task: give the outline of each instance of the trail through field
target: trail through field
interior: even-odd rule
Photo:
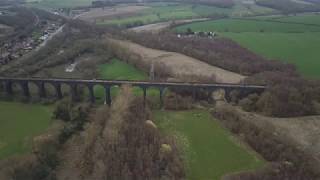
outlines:
[[[142,6],[116,6],[116,7],[101,9],[103,8],[96,8],[92,9],[89,11],[78,16],[76,17],[82,20],[89,21],[94,21],[99,18],[110,18],[116,16],[124,15],[127,14],[131,14],[136,13],[142,10],[149,8],[150,7]]]
[[[239,83],[246,77],[239,74],[229,71],[213,66],[201,61],[187,56],[179,53],[163,51],[144,47],[138,44],[127,41],[122,40],[108,39],[119,46],[126,49],[131,53],[136,54],[140,56],[142,61],[147,64],[151,64],[155,61],[162,63],[165,67],[169,69],[172,76],[179,79],[184,76],[198,76],[202,77],[209,78],[215,77],[217,82],[222,83]]]

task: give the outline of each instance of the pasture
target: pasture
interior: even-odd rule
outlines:
[[[191,110],[187,111],[154,111],[154,117],[157,125],[158,125],[162,132],[170,134],[177,138],[179,146],[182,147],[187,169],[187,175],[188,179],[205,179],[218,180],[224,175],[231,173],[256,169],[264,165],[264,161],[257,157],[255,153],[250,150],[239,142],[215,120],[212,117],[210,113],[204,110]]]
[[[320,78],[320,72],[318,67],[320,67],[320,63],[319,59],[320,53],[318,49],[320,48],[320,25],[295,24],[301,22],[316,24],[318,20],[318,17],[307,15],[302,15],[300,16],[295,16],[283,18],[279,17],[266,17],[276,21],[283,21],[281,22],[276,22],[264,21],[262,17],[260,20],[244,19],[227,19],[212,21],[191,23],[191,24],[180,26],[175,29],[179,32],[185,31],[189,28],[195,31],[209,31],[218,32],[218,35],[232,39],[241,45],[269,59],[278,60],[296,65],[299,72],[308,77],[315,78]]]
[[[50,107],[38,105],[17,103],[15,102],[0,102],[0,156],[0,160],[7,157],[14,155],[22,154],[31,151],[32,139],[35,136],[40,134],[46,130],[49,126],[51,121],[52,111]]]

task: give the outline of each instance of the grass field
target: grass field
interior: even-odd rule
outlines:
[[[91,5],[91,4],[93,0],[27,0],[27,3],[28,1],[30,5],[39,7],[50,8],[70,8],[83,6],[87,6]]]
[[[264,166],[264,161],[260,159],[252,152],[242,145],[241,145],[223,128],[212,117],[209,112],[202,110],[191,110],[189,111],[154,111],[154,117],[156,122],[162,131],[166,133],[172,134],[177,137],[184,150],[188,169],[187,174],[188,179],[193,180],[193,179],[210,180],[218,180],[225,174],[255,169]]]
[[[318,78],[320,77],[320,73],[319,69],[320,65],[320,59],[319,61],[320,53],[319,51],[320,47],[320,32],[306,33],[297,33],[293,34],[287,33],[270,33],[266,34],[262,33],[253,33],[248,32],[244,33],[224,33],[224,36],[228,37],[236,41],[242,45],[259,54],[269,58],[274,59],[280,60],[288,63],[295,64],[299,71],[303,74],[309,77]]]
[[[113,59],[111,62],[106,64],[100,65],[99,71],[100,73],[100,78],[104,79],[113,80],[148,80],[148,75],[145,73],[128,64],[117,59]],[[95,95],[100,99],[104,99],[105,92],[103,87],[98,86],[96,87],[95,88]],[[155,89],[151,89],[147,91],[148,98],[149,97],[155,97],[159,95],[159,91]],[[139,95],[139,96],[143,95],[143,91],[139,88],[134,87],[133,90],[134,95]],[[119,88],[114,86],[111,90],[111,94],[112,96],[116,96],[118,94]]]
[[[200,31],[229,32],[239,33],[246,32],[274,32],[291,33],[314,32],[319,32],[320,30],[320,26],[312,26],[297,24],[290,24],[273,22],[261,21],[248,20],[232,19],[223,19],[221,20],[206,21],[204,22],[198,22],[177,27],[176,30],[179,31],[186,31],[188,27],[189,28],[193,29],[195,31]]]
[[[280,17],[274,20],[285,22],[289,22],[302,23],[311,24],[320,25],[320,14],[305,14],[301,15],[293,16],[286,17],[288,16]]]
[[[221,8],[212,6],[198,5],[185,4],[169,3],[150,3],[146,5],[152,7],[147,9],[132,17],[122,18],[116,18],[112,20],[98,21],[98,24],[112,24],[123,25],[139,21],[143,22],[145,24],[149,24],[155,22],[161,21],[165,21],[177,19],[183,19],[204,17],[214,14],[221,14],[238,17],[240,16],[244,16],[258,14],[266,14],[275,12],[274,10],[254,5],[250,6],[250,9],[249,9],[241,3],[237,3],[233,8]]]
[[[182,26],[176,28],[177,31],[186,31],[187,28],[191,28],[195,31],[211,31],[218,32],[218,34],[232,39],[243,46],[267,58],[279,60],[289,63],[295,64],[300,73],[308,77],[315,78],[320,78],[320,70],[319,72],[320,63],[319,59],[320,55],[320,30],[320,26],[315,26],[296,24],[273,22],[262,21],[226,19],[225,19],[223,20],[200,22],[194,23]],[[287,17],[290,21],[312,23],[317,23],[317,17],[302,15],[302,17],[297,16]],[[285,21],[286,18],[281,18],[278,17],[273,20]],[[305,20],[308,16],[310,20]]]
[[[49,126],[51,119],[51,108],[45,106],[28,104],[5,102],[0,102],[0,156],[0,160],[9,156],[13,155],[20,154],[31,151],[31,145],[32,137],[41,133],[45,131]]]

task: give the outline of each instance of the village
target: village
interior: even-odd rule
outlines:
[[[179,38],[192,37],[196,37],[207,38],[212,39],[217,36],[217,33],[215,32],[207,31],[209,32],[203,31],[192,31],[189,27],[185,33],[178,33],[177,36]]]
[[[11,61],[15,60],[23,56],[33,50],[37,48],[43,43],[51,37],[61,26],[60,22],[43,21],[39,23],[39,28],[29,35],[27,36],[21,36],[17,38],[15,38],[7,42],[3,42],[0,46],[0,66],[3,65],[7,64]]]

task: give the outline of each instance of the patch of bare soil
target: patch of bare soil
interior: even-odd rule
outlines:
[[[174,23],[176,25],[187,23],[189,23],[199,21],[204,21],[209,19],[207,18],[200,18],[198,19],[191,19],[179,20],[163,22],[151,24],[146,25],[132,28],[128,29],[131,31],[138,32],[152,32],[156,33],[171,26]]]
[[[239,108],[236,110],[247,120],[259,127],[263,129],[269,129],[273,131],[273,134],[279,137],[279,139],[289,139],[293,143],[301,150],[309,154],[320,164],[320,116],[312,116],[289,118],[280,118],[268,117],[264,116],[254,113],[245,112]]]
[[[138,55],[141,57],[141,61],[146,64],[151,64],[155,62],[163,64],[167,68],[168,68],[170,72],[173,77],[178,79],[184,76],[197,76],[204,77],[209,79],[215,76],[216,82],[223,83],[240,83],[245,77],[245,76],[229,71],[213,66],[201,61],[187,56],[179,53],[163,51],[144,47],[138,44],[127,41],[122,40],[108,39],[119,46],[128,50],[128,51]]]
[[[93,22],[97,19],[109,19],[116,16],[120,16],[125,15],[134,14],[145,9],[150,8],[146,6],[137,6],[131,5],[133,6],[118,6],[110,8],[94,8],[87,12],[82,14],[77,17],[78,18],[82,20]]]

